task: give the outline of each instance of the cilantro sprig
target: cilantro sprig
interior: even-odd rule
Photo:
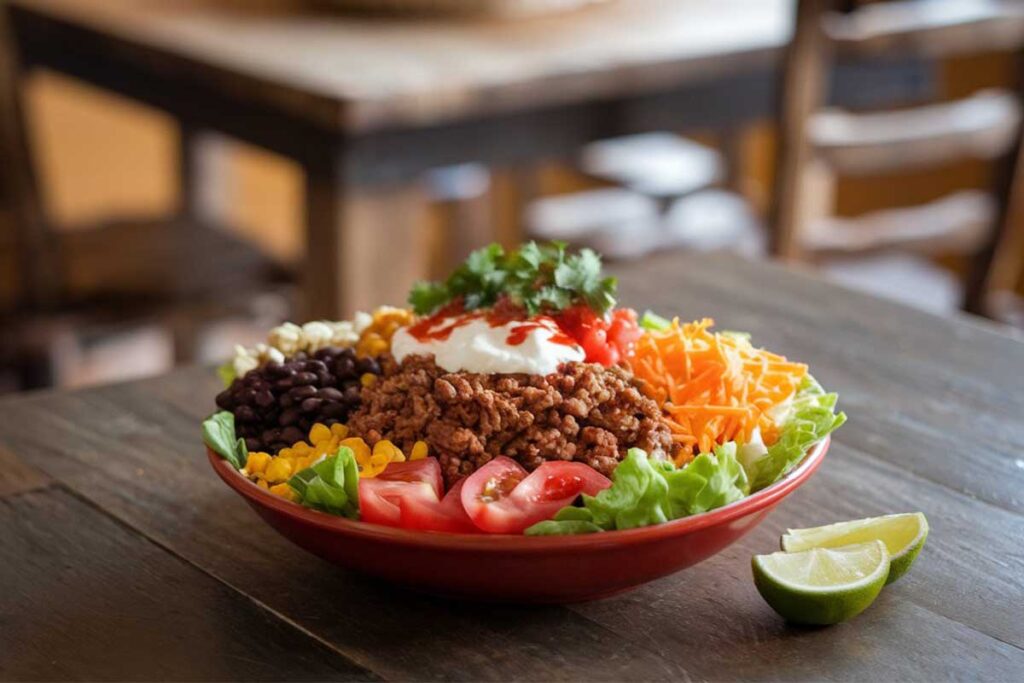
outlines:
[[[493,306],[502,295],[508,296],[512,303],[521,306],[531,315],[550,310],[559,311],[578,303],[584,303],[598,313],[605,313],[615,305],[616,278],[601,276],[601,259],[593,250],[583,249],[576,253],[568,253],[563,242],[541,244],[531,241],[508,253],[499,244],[493,244],[473,252],[445,281],[418,282],[409,294],[408,301],[417,314],[427,314],[460,297],[465,308],[469,310]]]

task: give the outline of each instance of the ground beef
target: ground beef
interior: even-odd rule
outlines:
[[[585,463],[608,476],[630,447],[640,447],[657,458],[667,455],[671,446],[670,434],[656,403],[642,395],[625,370],[584,363],[565,363],[552,375],[450,373],[435,365],[432,356],[409,356],[401,365],[386,363],[384,376],[373,386],[363,390],[361,407],[349,418],[350,432],[373,443],[386,437],[407,453],[417,439],[427,441],[431,454],[438,457],[449,486],[500,454],[514,458],[530,471],[546,460],[573,460]]]

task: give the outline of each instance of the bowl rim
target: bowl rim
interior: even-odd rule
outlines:
[[[629,545],[685,534],[726,523],[773,506],[805,482],[820,466],[831,442],[831,437],[827,436],[811,447],[797,466],[781,480],[755,493],[720,508],[656,525],[591,534],[539,536],[488,534],[469,534],[410,530],[353,520],[316,511],[274,495],[243,476],[226,461],[207,447],[207,455],[213,469],[222,480],[254,506],[265,508],[308,525],[350,536],[419,548],[463,550],[500,553],[508,551],[546,553],[554,550],[595,549],[603,547]]]

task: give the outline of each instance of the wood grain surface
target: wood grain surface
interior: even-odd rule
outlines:
[[[331,10],[326,4],[293,0],[144,0],[128,3],[118,0],[17,0],[18,7],[83,30],[82,38],[102,37],[112,57],[139,60],[157,71],[197,79],[332,129],[363,130],[389,125],[424,125],[442,120],[656,90],[681,80],[707,79],[760,65],[780,50],[790,34],[791,3],[787,0],[632,0],[595,5],[578,12],[522,21],[492,19],[409,19],[358,17]]]
[[[732,680],[1017,680],[1024,667],[1024,639],[1019,606],[1024,603],[1024,559],[1018,545],[1024,522],[1024,423],[1024,343],[972,318],[943,319],[839,289],[813,277],[725,256],[669,257],[618,269],[624,303],[686,318],[714,315],[721,328],[750,330],[759,343],[808,363],[825,386],[840,392],[842,408],[850,415],[819,473],[741,542],[694,568],[609,600],[564,607],[479,605],[417,595],[342,571],[300,551],[269,529],[207,469],[198,434],[198,420],[210,411],[217,382],[209,369],[189,369],[151,380],[68,393],[46,393],[0,400],[0,446],[11,459],[52,479],[47,486],[0,497],[0,584],[16,588],[0,594],[0,678],[142,678],[223,679],[295,677],[491,680]],[[927,513],[932,535],[912,571],[856,620],[831,628],[809,629],[787,626],[760,600],[750,579],[750,556],[776,549],[782,529],[913,509]],[[43,624],[57,635],[99,623],[103,632],[66,648],[32,646]],[[127,662],[123,670],[110,667],[119,655]]]

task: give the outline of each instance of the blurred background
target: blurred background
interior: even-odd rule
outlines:
[[[338,318],[381,303],[399,304],[412,281],[444,274],[472,249],[495,240],[557,239],[598,249],[612,262],[718,249],[816,271],[839,283],[942,315],[974,314],[1019,331],[1024,289],[1024,217],[1019,166],[1024,3],[1013,0],[904,0],[889,2],[802,0],[374,0],[307,1],[15,0],[3,3],[0,67],[0,392],[111,381],[159,373],[178,363],[221,361],[236,343],[253,344],[282,319]]]

